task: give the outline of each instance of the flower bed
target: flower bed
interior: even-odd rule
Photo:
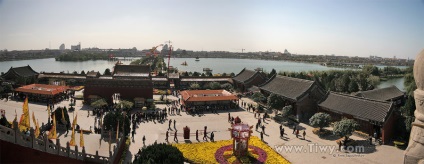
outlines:
[[[219,163],[217,159],[221,161],[226,161],[226,163],[252,163],[252,161],[255,163],[282,163],[280,164],[291,163],[267,145],[261,141],[258,137],[252,136],[249,141],[249,150],[248,157],[239,159],[239,161],[232,153],[232,140],[225,140],[213,142],[190,143],[178,144],[172,144],[176,147],[183,153],[184,158],[191,162],[196,163]]]

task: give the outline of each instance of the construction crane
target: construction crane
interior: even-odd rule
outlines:
[[[159,46],[163,46],[163,44],[160,44],[160,45],[153,47],[152,48],[150,51],[153,56],[156,57],[156,50]]]

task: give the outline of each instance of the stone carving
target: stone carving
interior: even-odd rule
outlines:
[[[408,147],[405,151],[404,162],[406,164],[424,164],[424,108],[423,104],[424,96],[424,49],[417,57],[414,64],[414,77],[416,82],[417,88],[414,92],[415,103],[417,104],[416,109],[414,113],[415,117],[415,121],[412,123],[412,127],[409,142]]]

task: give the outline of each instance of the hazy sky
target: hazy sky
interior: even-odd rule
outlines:
[[[413,58],[424,48],[424,0],[280,0],[276,1],[252,0],[176,0],[128,1],[116,0],[112,1],[96,0],[0,0],[0,49],[18,50],[50,48],[57,49],[63,42],[67,49],[81,41],[82,48],[94,47],[105,48],[129,48],[136,47],[141,50],[163,43],[167,40],[171,40],[174,47],[190,50],[223,51],[241,52],[242,47],[246,51],[283,51],[287,49],[290,53],[305,54],[330,54],[352,56],[364,56],[375,55],[384,57]]]

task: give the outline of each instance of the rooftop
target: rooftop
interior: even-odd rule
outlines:
[[[395,98],[402,96],[404,96],[405,93],[401,91],[395,86],[394,85],[386,88],[384,88],[371,90],[358,92],[358,93],[354,95],[357,96],[370,99],[380,100],[385,101],[389,101]]]
[[[305,93],[311,88],[314,83],[314,81],[307,80],[295,78],[284,76],[275,75],[265,83],[259,86],[261,90],[264,90],[293,100],[297,100]]]
[[[186,90],[181,92],[182,98],[183,100],[187,102],[202,101],[215,101],[234,100],[238,100],[237,96],[232,94],[229,92],[225,90]]]
[[[327,109],[332,112],[344,114],[348,114],[360,119],[367,121],[371,120],[373,121],[384,122],[392,107],[392,103],[384,101],[368,99],[339,93],[330,92],[328,95],[326,100],[319,104],[319,106]]]
[[[251,78],[252,77],[257,73],[259,73],[259,72],[246,69],[245,67],[241,72],[234,77],[233,76],[233,80],[240,82],[244,82]]]
[[[62,92],[67,91],[65,90],[69,88],[66,86],[48,85],[42,84],[32,84],[24,86],[15,89],[15,91],[20,92],[37,94],[48,95],[55,95]]]

